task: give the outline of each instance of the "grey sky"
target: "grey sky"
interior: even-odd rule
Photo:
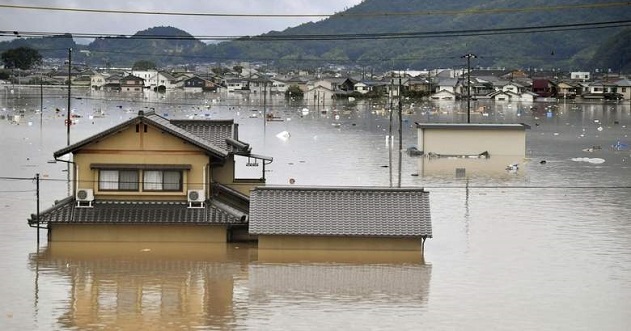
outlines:
[[[72,33],[130,34],[155,26],[172,26],[183,30],[195,36],[232,36],[255,35],[274,30],[280,31],[305,22],[322,20],[320,17],[308,18],[254,18],[178,16],[90,13],[0,8],[0,31],[26,31]],[[166,12],[248,14],[330,14],[358,4],[361,0],[243,0],[203,1],[197,0],[136,0],[132,1],[58,0],[0,0],[0,4],[9,5],[118,10]]]

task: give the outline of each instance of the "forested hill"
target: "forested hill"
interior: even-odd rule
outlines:
[[[631,69],[631,61],[628,50],[631,44],[631,3],[612,0],[534,0],[526,1],[480,0],[366,0],[356,6],[320,21],[303,24],[280,32],[274,31],[259,36],[214,44],[203,44],[184,31],[171,27],[158,27],[139,32],[134,36],[100,38],[88,45],[73,45],[88,52],[75,53],[79,56],[89,54],[89,58],[80,59],[95,65],[129,65],[140,59],[150,60],[160,65],[202,62],[257,61],[303,67],[320,66],[324,63],[355,64],[386,69],[445,67],[463,66],[462,55],[469,53],[477,55],[474,66],[530,67],[575,69],[610,68],[617,71],[621,68]],[[34,45],[45,44],[41,49],[58,49],[51,42],[66,46],[74,42],[66,35],[53,38],[32,38],[0,43],[0,51],[10,48],[19,43]],[[584,26],[595,23],[617,21],[616,27]],[[545,31],[531,31],[542,27],[550,27]],[[42,55],[50,56],[51,52]]]
[[[526,33],[492,34],[462,37],[441,37],[430,34],[439,31],[479,31],[491,29],[571,25],[598,22],[627,20],[631,19],[631,7],[628,3],[624,6],[579,8],[583,5],[593,5],[598,2],[582,0],[542,0],[520,1],[492,0],[367,0],[356,6],[322,21],[304,24],[281,32],[274,32],[264,35],[270,37],[282,36],[360,34],[429,33],[427,37],[419,38],[344,40],[267,42],[237,41],[211,46],[211,53],[218,57],[235,58],[266,58],[297,59],[303,62],[320,59],[357,61],[369,65],[422,68],[433,67],[447,67],[462,65],[461,56],[468,53],[476,53],[478,65],[491,66],[549,66],[578,67],[589,64],[600,45],[622,28]],[[501,11],[520,7],[521,11]],[[394,15],[370,15],[386,12]],[[396,13],[413,13],[407,16]]]

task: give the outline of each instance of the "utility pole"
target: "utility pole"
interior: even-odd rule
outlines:
[[[402,91],[401,80],[401,73],[399,73],[398,96],[398,106],[399,128],[399,152],[398,175],[398,187],[401,188],[402,165],[402,151],[403,147],[402,142],[403,137],[402,134],[403,129],[402,112],[402,100],[401,95]]]
[[[68,81],[67,85],[68,89],[67,102],[67,116],[66,120],[67,130],[67,146],[71,145],[70,144],[70,127],[72,123],[71,116],[71,80],[72,52],[72,48],[68,48]]]
[[[70,131],[72,123],[71,114],[71,78],[72,56],[72,48],[68,48],[68,84],[67,107],[67,116],[66,120],[67,130],[67,146],[71,145],[70,144]],[[70,195],[71,189],[70,167],[70,163],[67,163],[67,185],[68,195]]]
[[[40,175],[41,174],[37,173],[35,178],[36,182],[36,199],[37,203],[36,210],[36,214],[37,234],[37,242],[38,250],[39,252],[40,236]]]
[[[470,103],[471,98],[470,77],[470,62],[471,58],[476,58],[477,56],[471,53],[469,53],[462,56],[462,58],[467,58],[467,123],[470,123]]]
[[[40,130],[42,129],[43,125],[43,84],[42,79],[43,81],[43,76],[41,72],[40,73]]]

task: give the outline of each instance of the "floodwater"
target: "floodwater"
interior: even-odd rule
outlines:
[[[40,110],[39,89],[3,90],[0,96],[1,167],[0,171],[0,330],[334,330],[628,330],[631,323],[631,202],[631,111],[629,102],[576,104],[572,102],[519,104],[473,102],[472,123],[527,123],[527,160],[510,160],[519,164],[518,171],[507,171],[505,162],[489,162],[467,170],[466,178],[459,178],[450,170],[398,151],[398,116],[394,116],[394,150],[388,149],[389,118],[383,104],[366,102],[317,105],[288,104],[275,98],[262,105],[260,97],[172,94],[161,97],[151,93],[142,97],[74,91],[71,106],[78,122],[70,128],[72,143],[134,116],[138,110],[152,110],[171,118],[234,118],[240,125],[240,139],[252,143],[254,153],[275,157],[266,174],[269,184],[332,185],[418,186],[430,191],[434,238],[427,240],[424,258],[414,253],[381,252],[259,251],[252,245],[103,244],[48,243],[43,232],[38,250],[36,229],[29,228],[25,220],[37,209],[35,174],[39,172],[42,210],[67,195],[66,164],[48,164],[53,152],[65,146],[67,137],[63,119],[67,103],[64,90],[52,87],[44,90],[44,112]],[[466,122],[466,105],[451,103],[403,103],[403,149],[417,144],[414,122]],[[263,123],[263,111],[273,113],[280,120]]]

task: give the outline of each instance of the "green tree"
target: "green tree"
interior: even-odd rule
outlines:
[[[291,98],[291,97],[300,99],[304,97],[304,93],[300,88],[298,85],[290,85],[286,91],[285,93],[285,97],[287,98]]]
[[[41,54],[36,50],[32,48],[28,47],[18,47],[18,48],[6,50],[1,56],[3,62],[6,68],[13,69],[17,69],[26,70],[31,68],[36,65],[41,64],[42,60]]]
[[[145,70],[156,69],[157,67],[155,63],[151,61],[147,60],[139,60],[134,63],[132,67],[132,70]]]

